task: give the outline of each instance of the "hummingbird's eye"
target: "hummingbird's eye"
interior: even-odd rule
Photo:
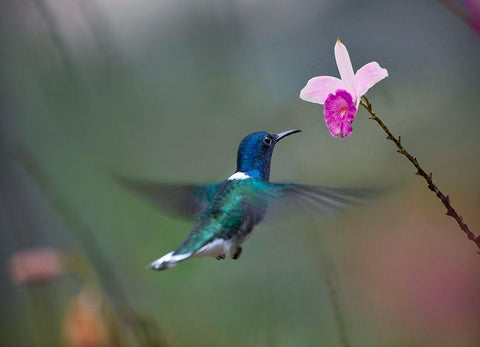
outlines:
[[[270,136],[266,135],[263,140],[264,141],[262,142],[268,146],[270,146],[272,142],[272,140]]]

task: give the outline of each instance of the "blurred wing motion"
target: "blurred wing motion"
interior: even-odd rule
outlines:
[[[115,179],[124,186],[133,191],[149,202],[161,209],[173,217],[189,220],[195,220],[198,214],[206,208],[210,203],[220,187],[222,183],[210,184],[177,184],[161,183],[149,181],[145,181],[116,176]]]
[[[336,188],[285,183],[272,183],[259,181],[257,186],[258,190],[254,192],[250,191],[251,199],[248,199],[250,204],[256,204],[263,209],[266,203],[268,207],[267,217],[286,218],[307,212],[315,214],[326,214],[335,212],[351,205],[367,203],[380,193],[378,189],[366,188]],[[183,219],[192,220],[210,204],[223,183],[207,184],[174,184],[143,181],[117,177],[117,181],[172,216]]]
[[[286,184],[270,183],[273,188],[268,199],[269,206],[267,214],[269,218],[281,219],[296,216],[300,216],[306,213],[317,215],[318,214],[331,214],[353,205],[362,205],[370,202],[379,195],[381,189],[367,187],[363,188],[353,187],[327,187],[296,184]]]

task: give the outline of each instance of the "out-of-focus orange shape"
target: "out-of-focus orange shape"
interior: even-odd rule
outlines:
[[[102,301],[100,295],[94,290],[88,287],[84,287],[78,296],[74,298],[70,304],[65,319],[64,317],[62,332],[62,347],[99,347],[110,346],[107,326],[101,314]]]
[[[26,250],[17,252],[10,258],[9,267],[12,282],[16,284],[31,284],[44,282],[55,279],[65,273],[65,268],[63,258],[60,252],[56,250],[48,248],[33,248]]]

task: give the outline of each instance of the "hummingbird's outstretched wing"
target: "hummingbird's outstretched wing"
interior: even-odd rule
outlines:
[[[115,176],[115,179],[124,186],[133,191],[152,204],[174,217],[187,220],[194,220],[198,214],[206,208],[212,200],[222,183],[202,184],[178,184],[162,183],[151,181],[146,181],[127,178],[125,177]]]
[[[365,187],[367,188],[351,187],[329,187],[284,183],[269,183],[271,186],[268,198],[268,210],[267,217],[272,218],[287,217],[296,215],[307,212],[314,214],[326,214],[333,213],[349,206],[365,204],[372,201],[382,190],[377,188]]]
[[[250,201],[258,203],[260,207],[264,208],[264,202],[268,204],[267,218],[283,218],[307,212],[314,214],[328,214],[356,204],[364,204],[372,200],[379,193],[380,189],[367,188],[324,187],[289,183],[277,183],[263,182],[260,186],[258,191]],[[183,184],[161,183],[150,181],[144,181],[121,177],[115,177],[119,182],[162,210],[174,217],[189,220],[194,220],[198,214],[208,206],[223,183],[203,184]]]

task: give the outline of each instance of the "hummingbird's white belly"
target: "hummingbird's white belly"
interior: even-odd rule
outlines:
[[[239,238],[225,239],[218,238],[202,247],[191,256],[194,257],[202,257],[207,256],[216,258],[216,257],[225,255],[231,257],[235,254],[240,246],[252,235],[256,228],[253,228],[251,232],[244,237],[240,239]]]
[[[205,245],[199,249],[194,253],[193,257],[201,257],[205,256],[216,257],[229,253],[232,247],[232,243],[231,240],[227,240],[219,238]]]

